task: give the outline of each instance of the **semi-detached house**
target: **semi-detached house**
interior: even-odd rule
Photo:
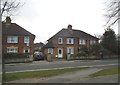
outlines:
[[[33,51],[34,47],[33,49],[34,43],[35,35],[26,30],[17,24],[15,23],[11,23],[11,21],[10,17],[6,17],[6,19],[3,23],[2,21],[2,42],[3,50],[3,54],[10,53],[16,53],[20,54],[27,53],[33,54]]]
[[[79,52],[79,48],[80,49],[84,46],[90,46],[90,45],[98,43],[98,41],[99,39],[87,33],[80,30],[72,29],[72,25],[68,25],[68,27],[66,28],[64,28],[57,33],[49,39],[48,38],[48,42],[44,47],[44,54],[49,55],[47,54],[51,54],[53,58],[65,58],[67,54],[71,54],[75,55]]]

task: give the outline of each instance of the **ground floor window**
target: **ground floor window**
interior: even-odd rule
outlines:
[[[69,53],[70,54],[74,54],[74,47],[67,47],[67,55]]]
[[[24,48],[24,53],[30,53],[30,49],[28,48]]]
[[[48,52],[49,54],[53,54],[53,48],[48,48]]]
[[[18,47],[7,47],[7,53],[18,53]]]

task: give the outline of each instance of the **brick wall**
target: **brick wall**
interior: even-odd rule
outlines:
[[[58,39],[56,38],[51,38],[50,42],[52,42],[54,46],[55,47],[53,52],[54,52],[52,56],[53,56],[53,58],[57,57],[55,56],[58,55],[58,48],[62,48],[63,52],[63,57],[65,58],[67,54],[67,47],[74,47],[74,54],[77,54],[78,52],[79,47],[86,46],[90,46],[90,38],[88,41],[87,39],[85,43],[87,44],[83,45],[79,45],[79,38],[74,38],[74,44],[67,44],[67,39],[65,38],[63,38],[63,44],[58,44]],[[47,52],[47,48],[46,47],[44,53],[47,54],[48,50]]]
[[[18,39],[18,43],[7,43],[7,35],[6,37],[4,34],[2,43],[3,49],[3,53],[6,53],[7,51],[7,47],[14,46],[14,47],[18,47],[18,53],[23,53],[23,49],[26,47],[30,48],[30,53],[33,54],[33,50],[34,38],[33,36],[30,36],[30,42],[28,47],[24,42],[24,36],[19,36]]]

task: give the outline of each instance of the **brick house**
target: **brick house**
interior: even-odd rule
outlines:
[[[3,48],[2,51],[3,49],[3,54],[10,53],[16,53],[20,54],[27,53],[33,54],[33,51],[34,47],[33,49],[34,43],[35,35],[29,32],[17,24],[15,23],[11,23],[11,21],[10,17],[6,17],[6,19],[3,23],[2,21],[2,44]]]
[[[82,48],[84,46],[89,46],[93,44],[98,43],[98,41],[99,39],[87,33],[80,30],[78,30],[72,29],[72,25],[68,25],[67,29],[65,28],[64,28],[57,33],[49,39],[48,38],[48,42],[44,47],[44,54],[48,55],[49,53],[52,54],[53,59],[54,58],[65,58],[65,56],[69,53],[75,55],[77,54],[79,50],[78,49]]]
[[[41,43],[35,43],[34,46],[34,51],[40,51],[38,52],[42,51],[43,53],[43,49],[44,43],[40,42]]]

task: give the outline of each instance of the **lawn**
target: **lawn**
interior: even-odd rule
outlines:
[[[88,76],[91,77],[91,78],[100,76],[111,75],[118,74],[118,68],[120,71],[120,68],[116,67],[110,67],[112,68],[107,68],[97,72],[90,75]]]
[[[45,70],[35,71],[23,72],[9,73],[5,73],[4,80],[5,81],[11,81],[20,79],[29,78],[34,78],[47,77],[53,76],[65,73],[70,72],[76,71],[89,68],[90,67],[80,67],[78,68],[67,68],[57,69]]]

